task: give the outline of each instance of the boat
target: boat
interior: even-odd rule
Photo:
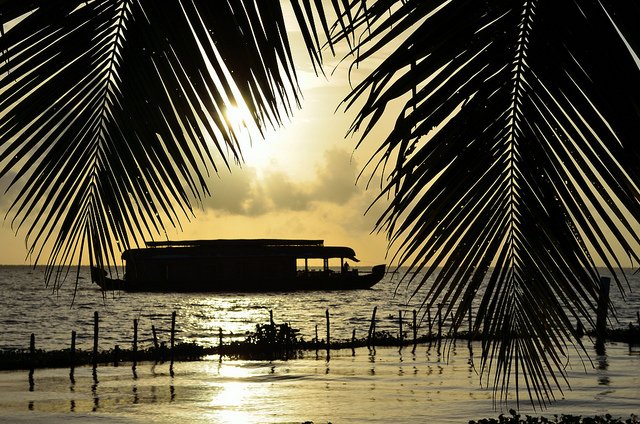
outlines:
[[[102,290],[124,290],[124,280],[120,279],[115,279],[107,277],[107,272],[103,269],[95,266],[91,266],[91,275],[92,281],[98,285]]]
[[[111,279],[100,269],[92,270],[92,279],[102,290],[121,290],[135,292],[251,292],[317,290],[350,290],[371,288],[383,278],[386,268],[384,264],[374,266],[369,273],[350,267],[348,261],[359,262],[352,248],[339,246],[325,246],[323,240],[259,239],[219,239],[215,240],[195,240],[147,242],[145,248],[129,249],[123,252],[122,258],[125,262],[124,279]],[[310,269],[309,259],[322,260],[324,265],[319,269]],[[329,260],[340,258],[340,269],[329,268]]]

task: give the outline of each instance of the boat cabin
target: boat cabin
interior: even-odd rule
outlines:
[[[126,262],[126,290],[178,291],[241,290],[286,290],[294,288],[304,288],[304,282],[314,278],[318,279],[318,274],[328,275],[333,274],[350,274],[357,275],[357,271],[349,271],[344,260],[358,262],[353,249],[346,247],[324,246],[324,240],[252,239],[228,239],[224,240],[199,240],[147,242],[145,248],[131,249],[124,252],[122,257]],[[323,259],[323,269],[319,271],[309,270],[309,259]],[[340,258],[341,270],[336,272],[329,269],[329,261],[333,258]],[[298,260],[304,260],[304,270],[297,270]],[[296,283],[303,287],[295,287]]]

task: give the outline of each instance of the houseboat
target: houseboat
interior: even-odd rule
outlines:
[[[364,273],[349,266],[348,261],[359,262],[353,249],[348,247],[324,246],[324,240],[246,239],[220,240],[199,240],[147,242],[146,247],[126,250],[121,257],[125,262],[125,275],[123,280],[108,278],[105,271],[92,268],[92,280],[104,290],[116,290],[151,292],[258,292],[273,291],[369,289],[383,278],[386,265],[375,265],[369,273]],[[322,266],[317,269],[310,269],[309,260],[322,261]],[[329,267],[329,259],[341,262],[338,270]]]

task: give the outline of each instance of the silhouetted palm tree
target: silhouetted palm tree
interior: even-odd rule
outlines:
[[[50,248],[49,277],[58,265],[80,260],[87,248],[91,263],[101,266],[115,263],[116,249],[125,250],[133,241],[162,236],[166,225],[178,226],[181,220],[192,216],[192,202],[209,193],[205,179],[210,172],[242,158],[235,131],[224,112],[231,107],[246,105],[259,128],[281,124],[281,114],[290,112],[292,104],[298,103],[298,92],[283,12],[279,2],[221,1],[44,0],[40,1],[9,0],[0,2],[0,20],[4,23],[0,40],[0,101],[1,177],[9,178],[18,191],[9,213],[13,227],[25,227],[29,248],[37,263],[46,245]],[[304,18],[313,9],[296,7],[315,67],[318,63],[320,46],[312,42]]]
[[[394,101],[405,102],[396,124],[369,164],[369,169],[386,171],[380,196],[390,196],[390,205],[378,222],[378,229],[388,233],[399,262],[423,273],[412,282],[429,307],[440,303],[458,329],[473,301],[479,302],[475,330],[483,336],[483,375],[495,375],[494,386],[503,396],[523,382],[531,398],[545,403],[565,376],[563,364],[567,346],[580,343],[572,322],[590,322],[597,296],[598,264],[603,262],[622,289],[625,277],[620,255],[638,260],[640,97],[639,31],[640,3],[631,1],[595,0],[389,0],[330,2],[339,18],[331,33],[331,42],[349,42],[357,64],[391,49],[385,60],[353,90],[345,102],[349,107],[356,98],[365,100],[352,128],[364,139]],[[123,250],[134,240],[151,237],[191,213],[191,202],[207,192],[205,175],[219,164],[242,158],[233,129],[224,118],[225,106],[245,102],[259,126],[280,122],[279,102],[297,102],[295,75],[279,1],[42,1],[6,0],[0,4],[5,29],[0,38],[0,123],[2,176],[12,174],[13,182],[23,184],[11,211],[15,225],[26,225],[32,251],[53,244],[49,265],[71,261],[88,248],[93,263],[114,263],[114,239]],[[314,65],[319,63],[320,33],[330,36],[321,1],[291,1]]]

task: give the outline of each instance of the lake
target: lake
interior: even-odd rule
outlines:
[[[494,407],[491,389],[482,385],[474,365],[479,364],[479,346],[460,341],[444,346],[426,344],[411,348],[346,349],[332,352],[329,360],[323,352],[305,352],[302,358],[285,361],[245,361],[214,357],[203,361],[175,363],[172,376],[168,364],[140,363],[134,372],[130,366],[99,366],[95,378],[90,367],[76,368],[73,383],[66,369],[35,370],[33,388],[29,385],[26,371],[0,372],[0,422],[61,422],[76,418],[82,422],[292,422],[462,422],[496,415],[514,405]],[[398,310],[410,321],[411,311],[419,307],[420,298],[411,300],[403,286],[396,292],[398,277],[390,274],[372,290],[347,292],[318,292],[251,294],[174,294],[110,293],[104,296],[90,284],[86,268],[75,296],[71,283],[55,294],[43,286],[41,269],[0,266],[0,285],[4,294],[0,301],[0,348],[28,348],[30,334],[35,333],[37,347],[48,350],[69,348],[71,330],[78,332],[78,349],[91,349],[94,311],[100,314],[100,349],[131,346],[134,318],[138,319],[142,347],[151,343],[151,324],[160,330],[159,337],[166,342],[171,312],[177,311],[178,339],[216,346],[220,327],[226,339],[240,339],[258,323],[267,323],[272,309],[276,322],[288,322],[308,340],[314,337],[316,324],[323,338],[326,308],[330,310],[332,339],[349,339],[354,328],[359,338],[367,332],[373,308],[377,306],[378,330],[398,332]],[[556,401],[545,411],[534,411],[526,402],[519,411],[548,417],[558,412],[588,415],[608,413],[625,417],[640,410],[640,349],[623,344],[607,344],[605,356],[598,356],[587,341],[590,359],[583,363],[576,351],[568,351],[567,368],[572,391],[556,392]],[[634,320],[639,307],[640,280],[633,275],[625,303],[614,289],[611,294],[620,322],[613,325],[624,326]]]

